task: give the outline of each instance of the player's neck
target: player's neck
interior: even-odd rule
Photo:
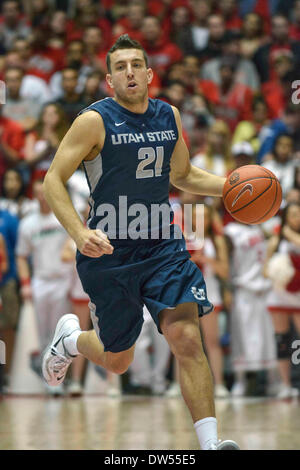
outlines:
[[[114,96],[114,98],[113,98],[118,104],[131,112],[138,114],[143,114],[147,111],[149,103],[148,102],[148,95],[142,102],[136,103],[131,103],[125,102],[121,99],[118,97]]]

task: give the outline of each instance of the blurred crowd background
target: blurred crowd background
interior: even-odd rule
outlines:
[[[182,118],[184,137],[190,152],[191,164],[225,177],[234,169],[246,164],[259,164],[273,171],[280,181],[283,189],[283,201],[279,214],[259,227],[237,224],[225,210],[220,198],[204,198],[184,193],[170,187],[170,201],[176,215],[184,203],[194,204],[192,218],[197,219],[198,203],[205,203],[204,220],[205,244],[200,250],[187,235],[187,245],[193,260],[204,271],[209,297],[216,311],[201,320],[201,332],[214,376],[216,397],[267,395],[283,398],[298,396],[300,372],[293,362],[293,341],[300,331],[300,25],[300,0],[118,0],[0,0],[0,78],[6,87],[6,103],[0,105],[0,294],[1,298],[0,337],[6,343],[6,366],[0,366],[2,394],[10,392],[10,372],[16,346],[16,334],[24,305],[30,301],[34,307],[41,349],[31,351],[29,361],[33,370],[40,374],[40,353],[47,344],[59,316],[70,311],[78,314],[83,328],[89,328],[88,299],[82,289],[75,270],[75,248],[47,205],[42,192],[42,180],[64,135],[79,111],[93,102],[113,94],[106,84],[106,53],[120,35],[127,33],[142,44],[148,55],[154,78],[149,88],[149,97],[164,100],[178,108]],[[156,332],[145,310],[145,323],[137,347],[136,358],[128,373],[122,377],[121,393],[153,394],[175,396],[179,394],[176,367],[164,338]],[[83,172],[79,168],[68,183],[70,194],[76,208],[84,220],[88,213],[88,189]],[[55,394],[83,394],[86,365],[81,358],[75,361],[67,388],[55,389]],[[111,395],[118,392],[110,387]]]

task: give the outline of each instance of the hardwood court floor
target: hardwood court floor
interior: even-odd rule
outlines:
[[[118,450],[146,449],[193,450],[199,449],[190,416],[181,398],[123,397],[119,398],[89,397],[79,398],[66,398],[18,397],[6,398],[0,401],[0,449],[44,449],[60,449],[73,450],[77,449]],[[241,398],[243,399],[217,400],[216,406],[220,437],[237,440],[242,449],[300,449],[300,409],[298,400],[288,401],[279,401],[268,399]]]

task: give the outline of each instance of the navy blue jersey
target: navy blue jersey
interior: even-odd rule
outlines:
[[[91,207],[88,223],[89,228],[94,229],[99,228],[108,235],[109,239],[121,239],[125,240],[157,238],[161,238],[161,230],[164,225],[169,225],[172,220],[172,213],[169,203],[169,184],[170,160],[178,138],[177,126],[171,106],[163,101],[150,99],[147,111],[142,114],[134,113],[121,106],[112,98],[105,98],[84,109],[81,113],[91,110],[97,111],[103,118],[106,134],[104,145],[100,154],[93,161],[84,161],[83,164],[91,193],[90,201]],[[167,208],[169,212],[169,223],[167,216]],[[160,212],[159,207],[164,208]]]

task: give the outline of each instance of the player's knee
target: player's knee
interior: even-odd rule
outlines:
[[[116,357],[112,356],[107,363],[107,368],[112,372],[116,374],[121,375],[125,373],[128,369],[133,359],[133,355],[125,355],[127,356]]]
[[[117,364],[112,364],[110,367],[110,371],[118,375],[121,375],[125,373],[128,369],[130,364],[123,364],[115,363]]]
[[[201,357],[203,351],[202,348],[200,336],[200,332],[197,326],[193,324],[189,323],[178,323],[169,326],[168,331],[168,338],[172,346],[173,351],[178,360],[182,358],[197,357]]]
[[[290,332],[285,332],[287,333],[276,333],[275,335],[277,350],[277,357],[279,360],[288,359],[291,357],[291,336]]]

